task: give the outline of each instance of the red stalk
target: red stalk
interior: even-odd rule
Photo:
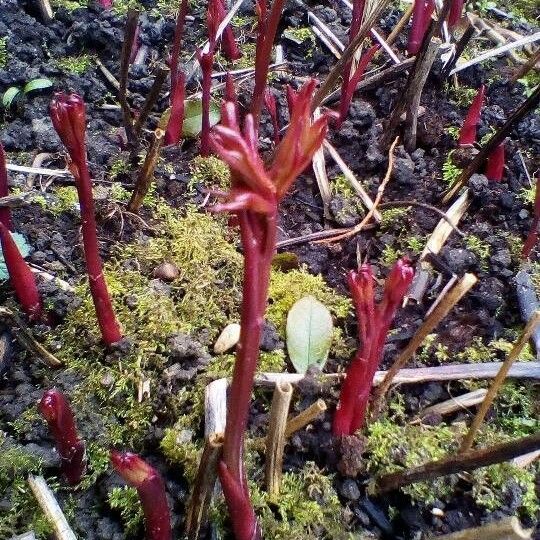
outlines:
[[[39,404],[39,408],[42,415],[48,423],[49,429],[55,441],[56,449],[61,459],[61,466],[62,472],[69,484],[74,485],[79,483],[85,471],[86,465],[85,443],[79,438],[72,410],[68,401],[64,394],[55,389],[45,392]]]
[[[453,0],[450,9],[448,17],[448,23],[451,28],[455,26],[460,20],[462,16],[465,0]]]
[[[491,181],[497,182],[501,181],[503,176],[505,163],[505,146],[504,142],[496,147],[493,151],[488,158],[486,165],[485,172],[486,177]]]
[[[132,453],[123,453],[112,451],[110,455],[111,462],[115,470],[126,482],[137,490],[143,510],[145,518],[146,540],[172,540],[172,534],[170,516],[166,495],[164,482],[157,471],[137,455]]]
[[[92,183],[87,165],[86,152],[85,132],[86,128],[85,107],[83,100],[76,94],[57,93],[50,104],[50,114],[54,128],[68,151],[71,159],[70,167],[74,176],[80,205],[84,251],[89,280],[89,284],[103,341],[108,345],[118,342],[122,337],[120,327],[114,312],[104,276],[98,245],[94,203],[92,191]]]
[[[230,23],[229,22],[224,31],[221,40],[221,49],[225,57],[230,61],[237,60],[243,56],[239,48]],[[216,7],[219,19],[219,25],[223,21],[227,14],[224,0],[212,0],[216,2]]]
[[[172,107],[174,101],[175,91],[175,87],[179,73],[179,59],[182,39],[188,7],[188,0],[180,0],[180,5],[176,21],[172,47],[171,50],[169,62],[171,87],[170,92],[170,102]]]
[[[264,98],[265,105],[270,115],[273,127],[274,143],[277,147],[280,141],[279,127],[277,113],[277,104],[276,99],[272,92],[266,87]]]
[[[6,159],[6,155],[3,147],[0,142],[0,197],[4,197],[9,195],[8,177]],[[0,221],[7,229],[12,230],[11,209],[8,207],[0,207]]]
[[[257,4],[258,26],[257,46],[255,64],[255,83],[251,101],[250,111],[254,119],[256,129],[258,130],[264,97],[264,91],[266,87],[269,68],[271,58],[272,48],[283,9],[285,0],[275,0],[268,15],[265,0],[258,0]]]
[[[104,8],[104,9],[108,9],[112,8],[113,4],[113,0],[98,0],[100,6]]]
[[[139,50],[140,24],[138,24],[135,30],[131,47],[130,57],[129,60],[129,64],[133,63],[136,57]]]
[[[0,221],[0,241],[5,262],[13,289],[18,300],[23,310],[31,321],[37,321],[41,320],[46,321],[47,317],[43,310],[43,306],[40,294],[38,290],[35,278],[30,268],[22,256],[8,228]]]
[[[252,540],[262,538],[250,503],[243,462],[244,435],[247,425],[254,376],[258,359],[260,339],[267,298],[270,269],[276,241],[278,205],[290,186],[310,162],[315,151],[320,147],[327,131],[327,118],[325,114],[311,124],[310,109],[315,83],[312,79],[294,97],[289,128],[275,152],[271,166],[267,169],[259,155],[255,120],[251,114],[246,116],[243,132],[239,126],[234,103],[227,102],[223,105],[221,125],[215,127],[211,135],[211,142],[214,152],[229,165],[232,175],[232,187],[224,202],[215,206],[214,211],[227,211],[238,215],[244,258],[244,276],[240,339],[230,388],[223,454],[223,465],[219,469],[236,540]]]
[[[180,71],[176,77],[173,93],[171,96],[171,111],[164,138],[164,145],[177,145],[181,141],[184,117],[185,99],[185,74]]]
[[[527,259],[529,256],[532,250],[538,241],[538,237],[540,224],[540,180],[537,178],[536,184],[534,205],[533,208],[533,221],[532,219],[531,227],[526,240],[523,247],[522,254],[522,259]]]
[[[413,11],[411,28],[408,43],[408,51],[411,56],[418,53],[422,44],[426,31],[429,25],[430,19],[434,9],[434,0],[414,0],[414,11]]]
[[[345,380],[342,385],[338,407],[335,413],[333,424],[333,431],[336,436],[352,435],[364,425],[367,407],[375,373],[380,363],[387,335],[396,312],[413,279],[414,272],[408,260],[404,258],[399,260],[394,266],[386,281],[383,297],[379,305],[375,305],[372,273],[370,265],[362,265],[357,272],[353,271],[349,272],[348,281],[355,308],[358,321],[361,344],[347,371]]]
[[[481,85],[478,90],[476,95],[468,111],[459,135],[458,143],[460,146],[469,145],[475,145],[477,134],[477,129],[480,119],[480,115],[483,104],[485,92],[485,86]]]
[[[224,101],[233,103],[235,107],[235,111],[237,116],[239,115],[239,110],[238,99],[235,87],[234,78],[229,71],[226,76],[225,88],[224,97]]]

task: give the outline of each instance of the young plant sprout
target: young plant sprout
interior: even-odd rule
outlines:
[[[490,181],[499,182],[501,181],[503,176],[505,163],[505,147],[504,142],[497,146],[493,152],[489,156],[486,164],[485,171],[485,175]]]
[[[380,363],[387,335],[396,312],[413,279],[414,271],[408,259],[404,258],[397,261],[386,280],[382,300],[377,306],[375,302],[374,281],[371,266],[365,263],[356,271],[348,272],[348,282],[355,307],[359,328],[360,346],[346,373],[346,377],[342,385],[338,406],[333,420],[333,431],[336,436],[352,435],[364,425],[368,401],[375,373]]]
[[[448,25],[452,28],[460,21],[463,13],[463,9],[465,0],[453,0],[450,9],[447,21],[448,21]]]
[[[411,30],[409,36],[408,45],[407,49],[410,55],[416,55],[419,51],[430,23],[431,17],[435,7],[435,3],[434,0],[414,0],[414,9],[412,17]]]
[[[537,245],[540,225],[540,179],[536,179],[535,196],[533,207],[533,218],[530,230],[522,250],[522,259],[527,259],[535,245]]]
[[[0,197],[5,197],[9,195],[8,177],[7,168],[6,157],[4,149],[0,142]],[[9,207],[0,207],[0,221],[7,229],[12,230],[11,211]]]
[[[172,533],[170,515],[164,483],[159,473],[145,461],[137,455],[129,452],[123,453],[112,451],[110,455],[111,463],[118,474],[130,485],[136,489],[140,499],[145,519],[146,540],[172,540]]]
[[[241,58],[242,54],[239,48],[230,23],[225,28],[221,40],[221,49],[225,57],[230,61],[234,61]],[[218,18],[218,24],[221,24],[227,15],[224,0],[214,0],[216,5],[216,11]]]
[[[323,115],[312,124],[310,114],[315,81],[311,80],[297,92],[290,91],[292,105],[289,128],[276,150],[271,165],[266,167],[258,152],[257,131],[254,117],[250,114],[246,115],[243,132],[239,127],[235,103],[225,102],[222,108],[222,124],[215,127],[211,135],[211,142],[214,152],[230,166],[233,184],[224,202],[215,206],[214,211],[236,213],[239,222],[244,259],[244,275],[241,317],[241,332],[230,390],[223,453],[220,475],[236,539],[241,540],[253,540],[261,537],[250,501],[243,462],[243,445],[259,351],[260,338],[266,305],[271,262],[275,249],[279,203],[295,180],[310,162],[315,151],[320,147],[327,133],[327,116]]]
[[[85,105],[81,97],[76,94],[56,93],[50,105],[50,115],[55,129],[67,150],[71,159],[70,169],[74,177],[79,199],[82,224],[83,243],[90,288],[101,333],[102,338],[105,344],[110,345],[121,340],[122,336],[119,324],[115,315],[105,280],[98,246],[94,204],[92,189],[92,183],[87,165],[85,134],[86,128]]]
[[[39,409],[42,415],[47,422],[51,433],[55,441],[56,449],[61,459],[61,469],[64,476],[70,485],[75,485],[79,483],[85,471],[86,464],[85,449],[84,441],[79,438],[72,410],[68,401],[64,394],[55,389],[45,392],[39,404]]]
[[[9,276],[11,285],[15,292],[17,299],[23,310],[31,321],[46,321],[48,316],[44,313],[42,300],[37,285],[35,277],[33,273],[21,254],[17,245],[8,228],[0,220],[0,241],[5,263]]]
[[[276,146],[279,144],[280,139],[278,119],[277,112],[277,104],[276,99],[274,95],[268,87],[265,90],[264,98],[265,106],[270,116],[273,128],[274,142]]]
[[[485,92],[485,86],[481,85],[468,111],[464,122],[459,134],[458,144],[461,146],[471,145],[471,146],[475,144],[477,137],[477,127],[480,121],[480,115],[483,104]]]

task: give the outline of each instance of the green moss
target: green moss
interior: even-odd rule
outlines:
[[[329,309],[333,316],[339,319],[345,318],[351,309],[351,303],[349,299],[337,293],[325,283],[321,275],[310,275],[305,268],[298,270],[293,270],[289,272],[282,272],[278,270],[274,270],[271,275],[269,291],[269,304],[266,314],[267,319],[275,325],[280,335],[284,338],[287,315],[293,304],[298,300],[307,295],[312,295]]]
[[[52,203],[48,205],[46,209],[52,213],[52,214],[57,216],[65,212],[73,213],[78,211],[79,205],[78,197],[76,188],[73,186],[62,186],[64,187],[59,187],[54,190],[54,197]]]
[[[141,528],[143,517],[143,513],[139,498],[136,489],[132,487],[125,486],[123,487],[114,487],[108,494],[108,502],[111,508],[120,512],[120,516],[124,527],[124,532],[128,537],[133,535]]]
[[[397,208],[392,208],[381,210],[381,214],[382,218],[380,227],[383,232],[394,227],[401,225],[410,208]]]
[[[191,178],[188,182],[188,190],[193,191],[196,185],[201,183],[202,187],[226,190],[230,187],[230,172],[229,168],[222,160],[215,156],[196,156],[190,163]]]
[[[62,7],[69,11],[73,11],[74,10],[88,7],[88,0],[51,0],[51,6],[54,8],[58,8]]]
[[[7,45],[8,39],[7,37],[4,37],[0,38],[0,69],[4,69],[7,65],[8,56],[7,49]]]
[[[462,169],[456,166],[453,161],[452,157],[453,151],[450,151],[442,167],[442,177],[444,182],[449,186],[453,184],[457,179],[461,173]]]
[[[474,235],[467,235],[464,240],[465,240],[465,244],[468,250],[472,252],[478,258],[481,268],[486,269],[491,252],[491,246],[486,242]]]
[[[450,126],[446,128],[447,133],[449,134],[451,138],[457,141],[459,139],[460,129],[459,127],[455,126]]]
[[[112,181],[121,175],[127,174],[131,171],[131,166],[127,158],[123,157],[118,157],[112,161],[109,167],[109,176]]]
[[[79,75],[83,74],[90,69],[94,62],[94,56],[87,54],[84,54],[76,56],[70,56],[56,60],[56,65],[62,70],[67,73]]]
[[[391,267],[400,257],[402,255],[401,250],[396,249],[395,247],[389,244],[386,244],[383,249],[381,253],[381,261],[385,267]]]
[[[446,84],[445,88],[448,93],[449,97],[453,102],[461,107],[469,107],[477,93],[477,89],[464,86],[459,86],[451,84]]]
[[[332,180],[330,184],[331,192],[335,195],[340,195],[345,198],[348,199],[355,197],[356,193],[346,176],[342,174],[337,176]]]

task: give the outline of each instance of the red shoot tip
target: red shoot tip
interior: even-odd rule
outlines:
[[[455,26],[460,20],[462,15],[465,0],[453,0],[450,9],[448,17],[448,23],[451,28]]]
[[[476,138],[477,127],[479,123],[481,111],[483,104],[485,92],[485,86],[481,85],[469,109],[460,132],[458,142],[459,146],[470,145],[474,145]]]
[[[487,162],[485,170],[485,175],[490,181],[499,182],[502,180],[504,172],[505,160],[505,146],[504,142],[497,146],[489,156]]]
[[[79,483],[85,470],[85,445],[78,435],[73,413],[69,403],[65,396],[59,390],[53,389],[45,392],[39,404],[39,408],[42,415],[47,422],[52,435],[54,437],[57,451],[61,459],[61,465],[62,471],[68,482],[73,485]]]
[[[172,540],[171,520],[166,495],[164,482],[157,471],[136,454],[112,451],[110,455],[111,462],[114,468],[123,479],[137,490],[145,517],[146,536],[147,540]]]

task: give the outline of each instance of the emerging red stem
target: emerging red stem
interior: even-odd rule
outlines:
[[[171,111],[164,138],[164,145],[175,145],[179,144],[182,136],[183,123],[184,119],[185,99],[185,75],[181,70],[177,75],[175,79],[173,94],[171,96]]]
[[[54,127],[68,151],[72,160],[71,169],[74,176],[80,205],[84,250],[90,288],[103,341],[108,345],[118,342],[122,337],[120,327],[114,312],[104,276],[98,245],[94,203],[92,191],[92,183],[87,164],[85,134],[86,126],[84,101],[77,95],[71,94],[57,93],[50,104],[50,115]]]
[[[164,482],[157,471],[136,454],[111,451],[110,458],[112,465],[119,475],[130,485],[136,489],[140,499],[145,518],[146,540],[172,540],[172,534],[171,523]]]
[[[523,247],[522,254],[522,259],[527,259],[529,256],[532,250],[538,241],[538,237],[540,224],[540,181],[539,179],[536,180],[535,197],[533,208],[533,219],[531,225],[531,227],[526,240]]]
[[[451,29],[453,27],[460,21],[463,11],[465,0],[453,0],[450,9],[448,17],[448,23]]]
[[[408,259],[400,259],[394,266],[386,280],[383,297],[379,305],[375,305],[372,273],[370,265],[362,265],[357,272],[351,271],[348,276],[349,286],[357,314],[361,344],[347,371],[345,380],[342,385],[338,407],[335,413],[333,424],[333,433],[337,436],[352,435],[364,425],[367,407],[375,373],[380,363],[386,338],[397,309],[413,279],[414,272]]]
[[[8,228],[0,221],[0,241],[5,262],[13,289],[18,300],[23,310],[31,321],[48,320],[43,310],[43,306],[40,294],[37,287],[35,277],[30,268],[22,256]]]
[[[179,59],[182,39],[188,7],[188,0],[180,0],[179,11],[176,20],[173,41],[169,61],[171,86],[170,91],[170,104],[173,106],[176,94],[175,87],[177,83],[177,78],[179,74]]]
[[[4,197],[9,195],[8,176],[7,170],[6,155],[3,147],[0,142],[0,197]],[[0,207],[0,221],[7,229],[12,230],[11,209],[8,207]]]
[[[414,9],[412,17],[412,21],[407,48],[410,55],[416,55],[420,49],[430,22],[431,16],[434,10],[434,0],[414,0]]]
[[[497,182],[501,181],[503,176],[505,163],[505,146],[504,142],[496,147],[493,151],[488,158],[486,165],[485,172],[486,177],[491,181]]]
[[[265,90],[264,100],[266,108],[271,118],[273,129],[274,143],[277,147],[280,141],[279,127],[277,113],[277,104],[276,99],[274,95],[268,87]]]
[[[85,471],[86,463],[85,446],[84,442],[79,438],[72,410],[68,401],[64,394],[55,389],[45,392],[39,404],[40,412],[47,422],[51,433],[55,440],[56,449],[61,459],[61,466],[62,472],[69,484],[74,485],[79,483]]]
[[[233,61],[237,60],[243,56],[239,48],[230,23],[229,22],[224,31],[221,40],[221,49],[224,55],[228,60]],[[227,15],[224,0],[212,0],[216,2],[217,6],[216,6],[220,24]]]
[[[262,0],[257,3],[258,17],[259,21],[258,28],[257,46],[255,64],[255,83],[251,101],[250,111],[254,119],[256,128],[258,128],[264,97],[264,91],[266,87],[272,49],[285,1],[286,0],[275,0],[268,15],[266,5],[266,0]]]
[[[478,90],[476,95],[468,111],[459,135],[458,143],[460,146],[469,145],[475,145],[477,134],[477,127],[479,123],[481,111],[483,104],[485,92],[485,86],[481,85]]]

